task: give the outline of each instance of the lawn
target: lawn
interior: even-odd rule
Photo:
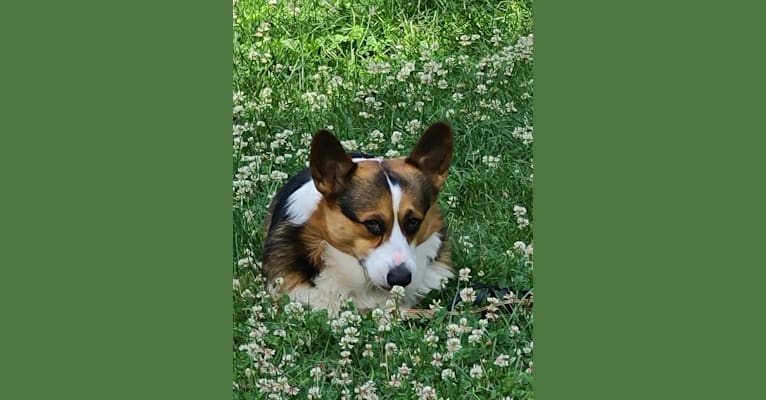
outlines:
[[[463,303],[455,314],[446,311],[456,294],[471,301],[469,286],[483,282],[519,291],[532,289],[533,252],[532,239],[533,128],[532,27],[531,1],[331,1],[235,0],[233,8],[233,299],[233,397],[237,399],[295,398],[300,399],[532,399],[533,364],[532,313],[525,309],[475,314]],[[261,226],[270,197],[288,178],[306,166],[310,139],[317,129],[331,129],[349,149],[390,157],[406,156],[425,127],[436,120],[448,120],[455,132],[455,154],[448,179],[439,199],[449,227],[455,271],[461,275],[425,299],[420,307],[436,309],[433,318],[402,320],[383,309],[362,316],[349,309],[336,318],[266,295],[259,269],[262,238]]]

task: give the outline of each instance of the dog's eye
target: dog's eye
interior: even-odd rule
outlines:
[[[371,219],[363,222],[363,223],[369,232],[375,235],[379,235],[383,234],[384,230],[384,227],[381,221],[375,219]]]
[[[421,219],[415,218],[410,218],[410,219],[406,221],[404,228],[406,233],[409,234],[413,234],[417,232],[419,228],[422,221]]]

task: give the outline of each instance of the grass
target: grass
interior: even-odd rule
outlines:
[[[428,399],[532,399],[532,314],[526,311],[500,312],[493,318],[465,311],[460,315],[447,314],[444,306],[469,285],[481,282],[523,290],[532,289],[532,180],[532,28],[531,1],[255,1],[238,0],[234,2],[233,146],[234,284],[233,397],[239,399],[283,398]],[[470,269],[470,279],[450,281],[444,290],[430,294],[421,305],[437,309],[434,319],[401,321],[385,309],[361,317],[351,310],[334,319],[322,311],[309,311],[284,299],[275,302],[265,295],[258,261],[261,255],[261,225],[270,197],[286,179],[306,166],[308,143],[315,130],[328,127],[352,149],[388,156],[406,155],[427,124],[442,119],[449,121],[456,133],[456,151],[448,180],[439,200],[450,228],[455,269]]]

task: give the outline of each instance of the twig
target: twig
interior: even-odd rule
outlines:
[[[492,308],[499,308],[506,305],[515,304],[519,304],[530,309],[533,305],[533,296],[529,296],[528,298],[516,299],[509,299],[501,301],[496,304],[491,304],[481,307],[469,310],[469,312],[476,313],[480,313],[488,310]],[[419,309],[411,308],[409,309],[402,310],[402,317],[406,319],[407,318],[423,317],[432,318],[438,309]],[[454,311],[448,311],[447,315],[460,315],[460,312]]]

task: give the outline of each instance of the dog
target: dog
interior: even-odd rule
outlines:
[[[291,178],[273,197],[263,228],[264,240],[262,267],[272,296],[288,295],[290,299],[316,309],[327,309],[330,314],[337,313],[343,299],[352,299],[360,313],[384,307],[394,286],[404,287],[404,294],[398,303],[400,310],[414,306],[432,290],[440,288],[444,280],[454,277],[445,221],[437,203],[437,197],[446,180],[453,153],[453,131],[448,123],[441,121],[428,126],[408,157],[390,159],[348,154],[334,135],[325,130],[316,131],[311,144],[308,168]]]

